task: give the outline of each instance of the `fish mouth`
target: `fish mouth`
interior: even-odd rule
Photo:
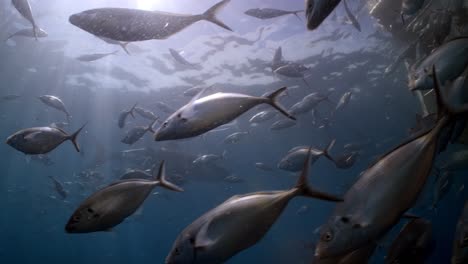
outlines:
[[[65,232],[70,234],[71,233],[77,233],[76,230],[76,228],[72,227],[74,226],[68,223],[65,227]]]
[[[74,14],[69,17],[69,22],[73,25],[78,26],[80,15],[78,14]]]

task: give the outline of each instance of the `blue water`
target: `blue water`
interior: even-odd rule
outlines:
[[[166,40],[156,40],[130,44],[131,57],[122,52],[95,62],[83,63],[74,58],[83,54],[118,50],[68,23],[68,15],[91,8],[111,6],[186,13],[201,13],[217,0],[196,1],[192,0],[164,1],[160,0],[110,1],[35,0],[31,2],[38,24],[49,32],[49,37],[37,41],[27,38],[18,38],[0,43],[0,95],[15,94],[22,95],[18,100],[0,102],[1,139],[21,129],[65,121],[64,114],[43,104],[35,97],[51,93],[62,98],[73,118],[65,131],[72,133],[87,121],[86,129],[77,139],[84,152],[77,153],[70,142],[66,142],[48,155],[55,164],[48,166],[33,160],[5,144],[0,145],[0,209],[0,263],[163,263],[175,239],[183,229],[201,215],[234,195],[265,190],[285,190],[293,187],[297,178],[296,174],[278,170],[267,172],[255,169],[254,162],[263,162],[274,167],[292,146],[307,145],[322,149],[332,138],[338,141],[332,153],[338,155],[347,142],[368,142],[356,164],[351,169],[339,170],[326,159],[321,159],[312,167],[309,179],[317,189],[342,195],[355,180],[376,158],[407,138],[420,106],[407,87],[406,72],[402,67],[390,77],[382,78],[383,69],[395,58],[387,50],[397,51],[404,46],[384,33],[384,41],[370,40],[368,36],[379,30],[365,11],[358,15],[364,32],[357,32],[352,26],[334,21],[326,22],[317,32],[306,31],[304,23],[292,15],[263,21],[243,15],[246,8],[271,7],[288,10],[303,9],[304,3],[300,0],[283,0],[232,1],[219,16],[235,30],[233,34],[206,22],[200,22]],[[199,84],[215,85],[218,91],[259,95],[283,86],[298,87],[289,91],[289,95],[280,100],[288,108],[311,92],[333,90],[331,100],[336,103],[342,94],[350,90],[354,92],[351,102],[332,119],[331,125],[322,129],[315,125],[311,114],[301,115],[296,126],[280,131],[270,131],[269,126],[277,119],[252,127],[247,120],[260,110],[253,109],[236,119],[236,128],[203,137],[173,142],[155,142],[150,133],[130,148],[166,148],[190,157],[227,152],[226,159],[218,163],[223,169],[208,175],[198,175],[189,171],[184,172],[184,193],[174,193],[157,187],[144,203],[142,212],[130,217],[112,231],[78,235],[65,233],[64,227],[72,212],[88,195],[118,179],[127,168],[148,169],[154,164],[127,164],[110,156],[129,148],[120,142],[126,131],[136,125],[147,125],[149,121],[139,117],[129,118],[125,129],[119,129],[116,124],[119,113],[135,103],[152,111],[163,119],[169,116],[155,106],[155,102],[164,102],[176,110],[191,99],[182,95],[185,90]],[[227,263],[311,263],[318,235],[314,230],[324,223],[334,207],[332,203],[295,197],[266,236],[256,245],[234,256]],[[460,171],[455,174],[452,190],[442,199],[436,212],[427,209],[432,203],[433,176],[428,182],[413,212],[432,221],[436,246],[427,263],[449,263],[455,226],[467,194],[457,190],[467,181],[463,177],[466,171]],[[314,89],[307,87],[301,79],[280,79],[265,68],[280,45],[286,60],[302,63],[311,67],[307,80]],[[17,13],[7,0],[0,3],[0,39],[28,25]],[[187,60],[199,63],[203,69],[188,69],[176,64],[169,54],[168,47],[183,51]],[[403,221],[381,241],[371,263],[382,263],[388,245]],[[227,135],[240,131],[250,131],[249,135],[237,144],[227,145],[222,142]],[[59,198],[48,176],[53,176],[61,182],[69,194],[65,201]],[[311,45],[311,41],[335,34],[336,28],[351,35],[341,40],[326,40]],[[253,43],[228,42],[220,49],[215,48],[221,38],[227,39],[234,34]],[[170,173],[187,160],[176,157],[166,160]],[[81,171],[97,171],[101,176],[88,180],[78,176]],[[325,117],[334,106],[322,102],[317,109]],[[233,174],[243,181],[231,184],[223,179]],[[100,151],[105,154],[104,164],[95,167]],[[262,26],[266,31],[258,42],[253,42]],[[349,1],[352,8],[361,7],[361,1]],[[450,147],[447,153],[437,160],[437,164],[443,163],[443,157],[456,148]],[[344,8],[337,7],[338,17],[344,16]]]

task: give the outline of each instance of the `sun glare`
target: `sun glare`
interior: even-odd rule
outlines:
[[[158,2],[160,1],[158,0],[137,0],[137,9],[148,10],[153,10],[156,8],[154,7],[160,6]]]

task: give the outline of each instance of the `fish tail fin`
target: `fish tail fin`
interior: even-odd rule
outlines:
[[[129,55],[131,55],[127,48],[127,45],[131,42],[120,42],[119,44],[125,52]]]
[[[135,118],[134,111],[137,105],[138,105],[138,101],[137,103],[135,103],[129,111],[129,114],[134,118]]]
[[[77,142],[77,138],[79,134],[82,130],[87,124],[86,122],[85,124],[81,125],[83,126],[79,128],[76,132],[69,136],[69,141],[70,139],[73,144],[77,152],[80,152],[80,148]]]
[[[16,33],[12,33],[14,34],[11,34],[4,40],[5,42],[12,38],[14,36],[15,36]]]
[[[156,170],[156,165],[153,169],[153,176],[156,182],[157,180],[158,184],[159,185],[167,189],[178,192],[182,192],[184,191],[183,189],[168,181],[167,182],[166,178],[165,161],[163,160],[160,165],[158,170]]]
[[[313,89],[311,85],[310,86],[309,81],[308,83],[305,77],[302,78],[302,79],[307,86],[311,89]]]
[[[309,148],[307,157],[304,161],[304,163],[303,168],[298,181],[297,182],[295,188],[298,190],[297,195],[314,198],[322,200],[332,201],[336,202],[343,201],[343,199],[334,195],[328,194],[314,189],[309,185],[307,180],[309,172],[310,164],[311,148]]]
[[[153,128],[153,127],[158,120],[160,118],[158,117],[154,119],[154,122],[153,120],[149,126],[148,125],[147,131],[149,131],[153,133],[156,133]]]
[[[232,29],[217,18],[216,15],[224,6],[230,2],[230,0],[224,0],[220,2],[219,2],[211,7],[206,12],[202,14],[202,19],[206,20],[219,26],[227,30],[232,31],[234,31]]]
[[[296,118],[289,113],[288,112],[284,107],[280,105],[277,99],[279,95],[286,91],[287,87],[283,87],[275,91],[266,97],[268,105],[269,104],[275,108],[284,115],[289,118],[293,120],[296,120]]]
[[[327,146],[323,151],[324,154],[323,155],[328,159],[333,162],[335,162],[335,161],[331,155],[330,154],[331,150],[335,144],[336,140],[337,139],[332,139],[334,140],[331,140]]]
[[[298,13],[303,12],[305,11],[303,10],[296,10],[298,11],[293,11],[292,14],[298,18],[302,23],[303,21],[299,15],[298,14]]]

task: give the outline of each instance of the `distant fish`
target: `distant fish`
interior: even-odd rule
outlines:
[[[295,126],[297,123],[296,121],[288,119],[282,119],[275,122],[270,126],[270,130],[276,131],[281,130]]]
[[[20,14],[31,23],[33,28],[33,32],[35,32],[37,31],[38,27],[36,24],[36,23],[33,16],[31,7],[29,2],[27,1],[29,0],[12,0],[12,2],[13,6],[17,9]],[[37,33],[36,33],[35,37],[37,40]]]
[[[232,134],[231,134],[227,136],[224,140],[224,143],[227,144],[235,144],[239,142],[240,142],[241,139],[250,134],[248,133],[250,132],[237,132]]]
[[[124,42],[118,41],[104,37],[97,37],[99,38],[105,42],[112,45],[117,45],[121,47],[129,56],[130,54],[130,53],[127,48],[129,42]]]
[[[38,154],[40,155],[31,155],[26,157],[30,157],[30,160],[41,163],[46,166],[51,166],[55,164],[51,158],[47,155],[43,154]],[[29,162],[28,158],[27,161]]]
[[[256,8],[254,9],[250,9],[244,12],[244,14],[249,15],[249,16],[264,20],[292,14],[296,16],[298,19],[302,21],[298,15],[298,13],[303,12],[305,10],[288,11],[270,8]]]
[[[17,150],[22,152],[26,154],[34,155],[39,154],[45,154],[53,150],[65,141],[70,140],[73,144],[78,153],[80,150],[76,140],[78,135],[84,127],[84,125],[74,133],[70,135],[61,129],[48,127],[39,127],[24,129],[19,131],[8,137],[6,143]]]
[[[272,119],[276,116],[277,116],[277,112],[275,111],[269,110],[265,110],[267,111],[263,111],[256,114],[250,119],[249,120],[250,123],[254,123],[254,124],[258,123],[262,123]]]
[[[193,164],[198,165],[203,165],[212,164],[218,161],[225,159],[225,153],[224,151],[222,155],[210,154],[202,155],[197,158],[193,161]]]
[[[155,39],[165,39],[179,32],[194,23],[202,20],[206,20],[211,22],[230,31],[233,31],[222,22],[216,18],[216,14],[231,0],[223,0],[213,6],[204,13],[200,15],[186,15],[155,11],[151,11],[121,8],[106,8],[94,9],[71,15],[69,18],[70,23],[98,37],[104,37],[115,40],[126,42],[141,41]]]
[[[49,178],[53,181],[54,185],[54,188],[58,195],[59,194],[63,200],[65,200],[67,197],[67,193],[61,183],[52,176],[49,176]]]
[[[23,37],[40,38],[44,38],[48,36],[48,33],[42,29],[41,28],[37,28],[35,32],[34,29],[23,29],[16,32],[10,35],[5,41],[11,39],[11,38],[20,36]]]
[[[460,215],[457,223],[454,237],[452,253],[451,264],[463,264],[468,262],[468,231],[467,233],[468,227],[468,201],[465,201],[464,207]]]
[[[140,107],[135,107],[134,110],[137,114],[146,119],[153,121],[158,119],[159,117],[157,116],[152,112],[148,110],[144,109]]]
[[[157,119],[156,119],[152,121],[152,122],[148,127],[138,126],[131,129],[121,141],[121,142],[125,144],[132,145],[142,138],[145,133],[149,131],[153,133],[154,133],[153,126],[156,123]]]
[[[329,98],[330,94],[325,95],[318,93],[311,93],[306,96],[300,101],[292,106],[289,110],[290,113],[296,116],[299,115],[307,113],[311,111],[318,106],[319,103],[326,101],[330,102]]]
[[[39,97],[38,97],[43,103],[64,113],[65,113],[67,119],[68,121],[71,117],[65,106],[65,105],[61,99],[56,96],[50,95],[44,95]]]
[[[326,18],[327,18],[340,2],[342,0],[306,0],[306,15],[307,21],[306,25],[308,30],[314,30],[318,28]]]
[[[301,146],[295,147],[288,151],[288,152],[278,163],[277,167],[282,170],[294,172],[300,171],[302,169],[302,165],[305,159],[310,155],[309,159],[312,166],[322,155],[333,162],[333,158],[329,154],[334,145],[335,139],[329,143],[327,147],[322,150],[312,148],[308,148],[305,146]]]
[[[428,221],[420,218],[416,218],[407,223],[401,230],[398,235],[392,243],[385,259],[385,264],[406,263],[424,263],[430,253],[432,242],[432,224]]]
[[[361,32],[361,27],[356,17],[354,16],[349,7],[346,0],[343,0],[343,4],[344,4],[345,11],[353,26],[360,32]]]
[[[286,64],[274,70],[274,73],[277,74],[287,77],[292,78],[301,78],[308,87],[312,89],[312,88],[305,78],[304,72],[308,70],[308,68],[303,65],[297,64]]]
[[[234,196],[206,213],[193,222],[180,233],[164,263],[167,264],[191,263],[193,264],[224,263],[238,253],[254,245],[261,240],[275,223],[291,200],[299,196],[329,201],[341,201],[341,198],[311,188],[307,182],[310,164],[308,157],[304,160],[303,169],[295,187],[289,190],[277,191],[266,191]]]
[[[257,169],[265,171],[273,171],[274,169],[274,168],[266,164],[261,162],[258,162],[254,164]]]
[[[354,165],[358,158],[360,154],[359,152],[351,152],[347,153],[344,153],[337,157],[334,157],[333,160],[335,164],[336,167],[340,169],[348,169],[352,167]]]
[[[180,55],[180,53],[173,49],[169,48],[170,53],[176,62],[177,62],[183,65],[187,66],[194,67],[198,66],[198,64],[188,62],[185,58]]]
[[[350,90],[349,92],[345,92],[340,99],[335,108],[332,115],[333,115],[338,111],[346,106],[349,102],[352,96],[352,92]]]
[[[84,62],[90,62],[98,60],[106,57],[112,55],[116,54],[119,51],[113,51],[115,52],[106,53],[102,53],[88,54],[82,55],[76,58],[78,60]]]
[[[272,93],[266,97],[255,97],[242,94],[228,93],[217,93],[205,97],[201,97],[203,91],[197,95],[187,104],[178,110],[168,118],[156,132],[155,137],[156,141],[170,140],[194,137],[205,133],[224,124],[229,123],[250,109],[261,104],[268,104],[275,108],[290,119],[296,119],[291,115],[278,103],[277,98],[280,94],[286,90],[286,86]]]
[[[121,128],[125,127],[126,120],[129,114],[130,115],[133,117],[134,117],[134,112],[135,108],[137,105],[137,103],[135,103],[131,109],[127,111],[127,110],[122,111],[119,116],[118,121],[118,127]]]
[[[165,171],[165,164],[163,160],[158,171],[155,166],[153,170],[153,177],[151,180],[137,179],[133,179],[118,181],[98,191],[93,194],[80,204],[71,217],[65,227],[66,233],[86,233],[102,231],[108,231],[122,222],[136,211],[142,204],[156,186],[160,186],[170,190],[179,192],[184,191],[166,180]]]
[[[10,94],[8,95],[0,96],[0,100],[5,101],[11,101],[15,100],[22,97],[20,96],[22,95]]]

